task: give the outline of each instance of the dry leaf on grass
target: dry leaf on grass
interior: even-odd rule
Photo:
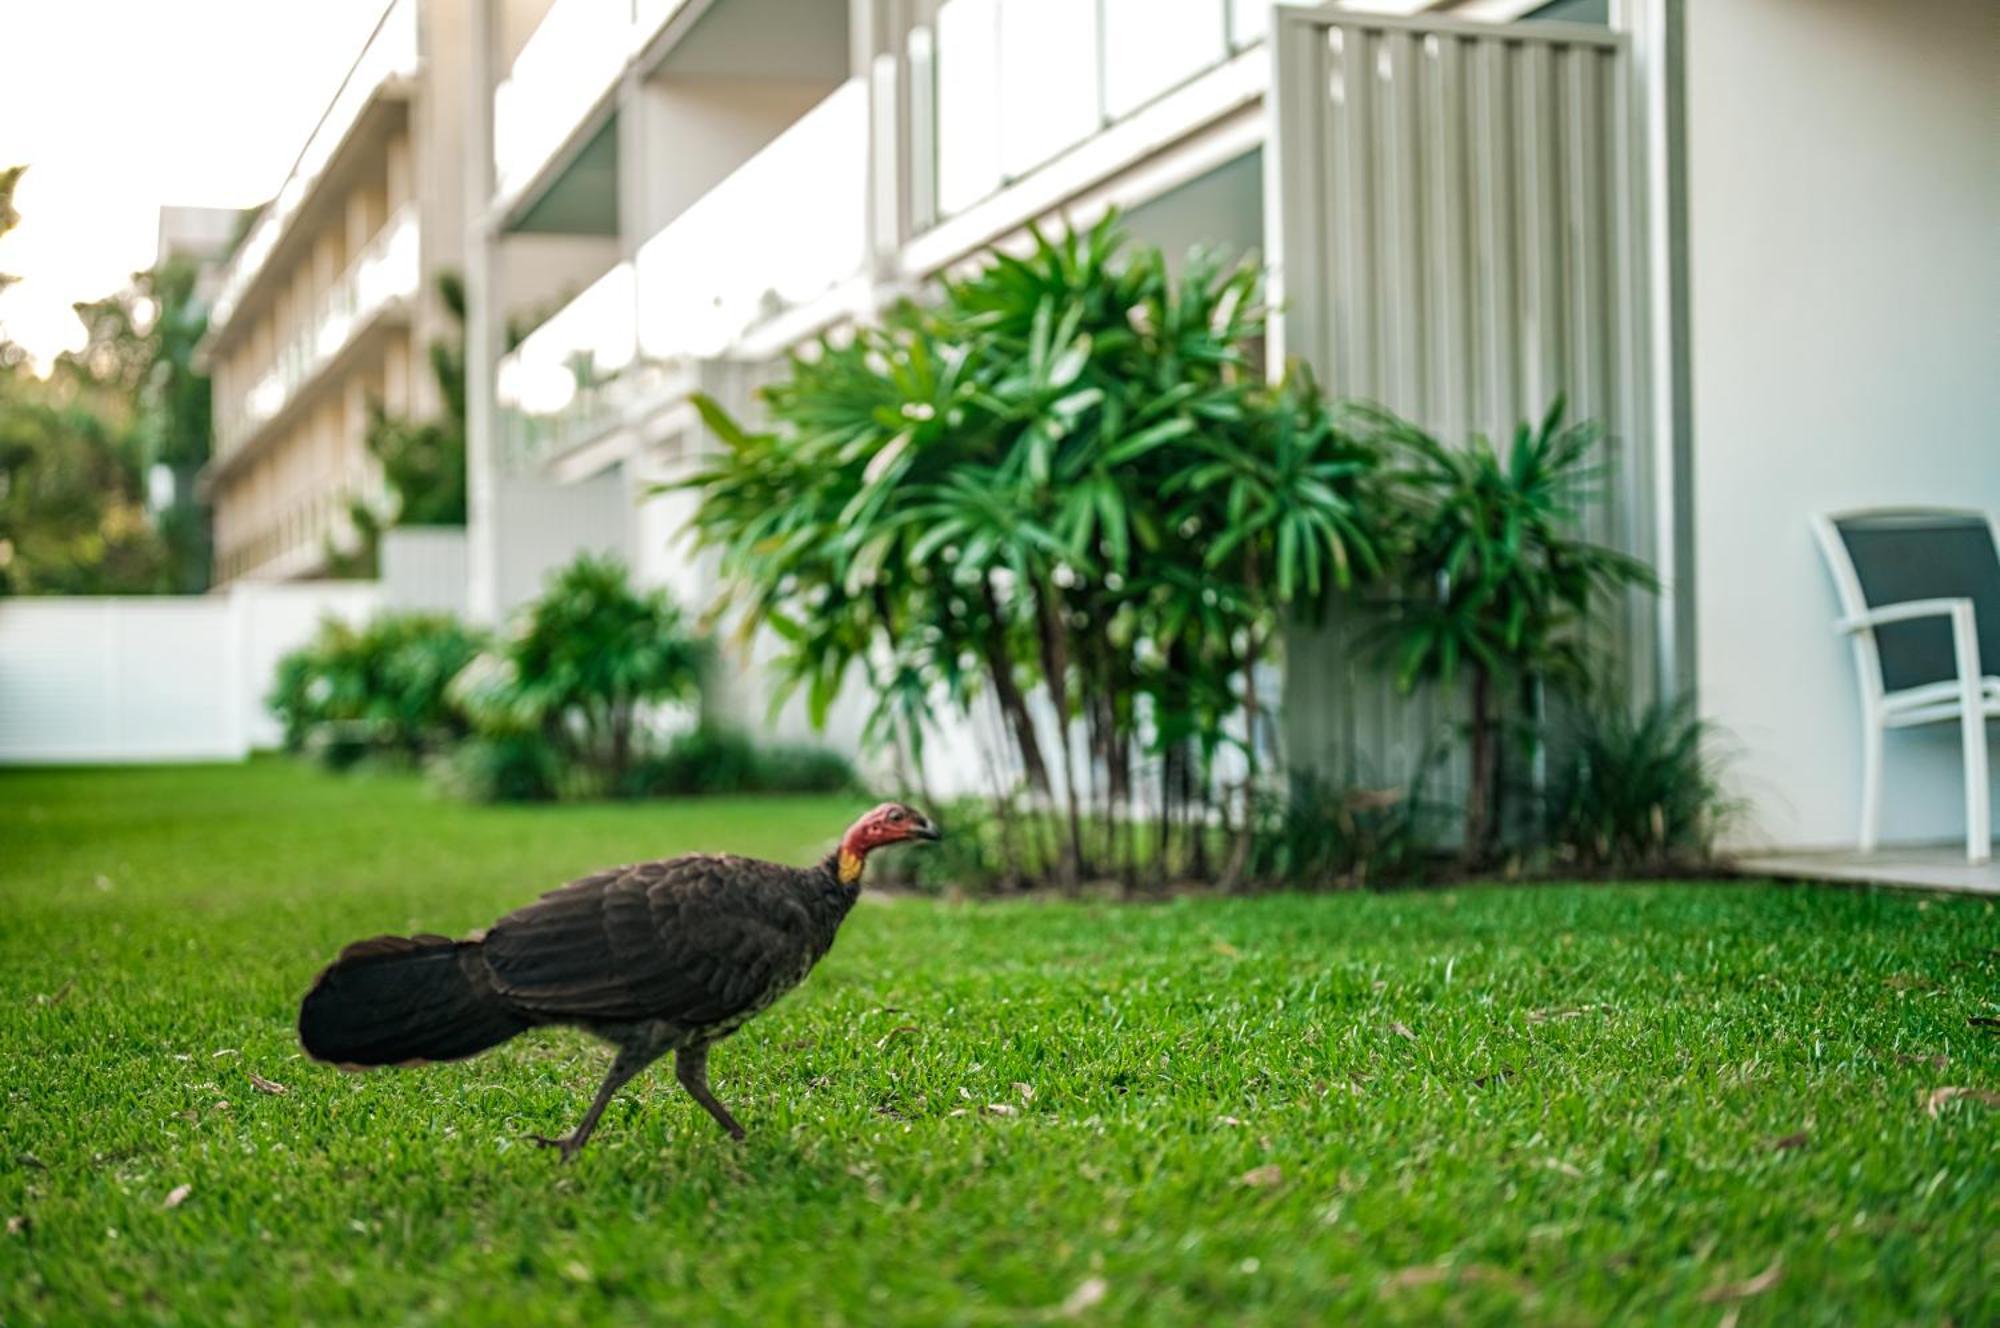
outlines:
[[[192,1186],[188,1184],[183,1184],[173,1188],[165,1198],[163,1208],[172,1209],[179,1207],[192,1193]]]
[[[1395,1021],[1390,1024],[1389,1028],[1392,1033],[1409,1040],[1415,1040],[1416,1035],[1409,1026],[1399,1021]]]
[[[1553,1156],[1542,1159],[1539,1165],[1547,1169],[1556,1171],[1572,1179],[1582,1179],[1585,1172],[1569,1163]]]
[[[6,1234],[10,1236],[18,1234],[26,1230],[30,1225],[30,1219],[24,1215],[14,1215],[6,1219],[5,1228]]]
[[[1283,1173],[1281,1167],[1275,1164],[1266,1164],[1245,1172],[1237,1180],[1237,1185],[1253,1188],[1269,1188],[1281,1184],[1283,1180]]]
[[[917,1026],[913,1024],[901,1024],[890,1029],[875,1044],[877,1050],[881,1050],[895,1037],[905,1034],[913,1034],[919,1031]]]
[[[1810,1140],[1809,1130],[1801,1130],[1771,1141],[1770,1147],[1775,1151],[1786,1151],[1804,1147]]]
[[[1582,1006],[1560,1009],[1540,1009],[1528,1011],[1527,1019],[1531,1023],[1541,1023],[1559,1020],[1574,1019],[1595,1011],[1608,1011],[1610,1007],[1604,1004],[1587,1004]]]
[[[1741,1282],[1723,1284],[1709,1289],[1701,1294],[1701,1303],[1709,1304],[1752,1298],[1768,1291],[1778,1283],[1782,1276],[1782,1262],[1774,1261],[1767,1269],[1753,1277]]]
[[[1957,1099],[1969,1098],[1985,1106],[2000,1106],[2000,1092],[1977,1088],[1960,1086],[1948,1086],[1935,1089],[1928,1095],[1925,1104],[1928,1115],[1934,1118],[1938,1117],[1945,1106]]]
[[[1455,1268],[1446,1262],[1408,1267],[1391,1274],[1383,1282],[1380,1289],[1382,1294],[1421,1288],[1455,1279],[1463,1284],[1482,1283],[1509,1286],[1524,1295],[1533,1294],[1534,1286],[1515,1274],[1482,1264],[1469,1264]]]
[[[1942,1054],[1915,1054],[1897,1053],[1895,1057],[1898,1063],[1928,1065],[1934,1068],[1943,1069],[1949,1064],[1949,1058]]]
[[[1003,1116],[1015,1116],[1019,1114],[1018,1108],[1006,1103],[988,1103],[985,1108],[986,1113]]]
[[[262,1093],[273,1095],[284,1095],[288,1093],[288,1088],[284,1085],[268,1079],[253,1071],[246,1071],[253,1088]]]
[[[1015,1081],[1012,1086],[1015,1091],[1024,1102],[1031,1102],[1035,1095],[1034,1089],[1025,1082]]]
[[[1108,1283],[1103,1277],[1093,1276],[1082,1281],[1063,1302],[1059,1311],[1062,1317],[1075,1318],[1100,1303],[1108,1293]]]

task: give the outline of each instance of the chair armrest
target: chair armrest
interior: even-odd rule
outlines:
[[[1884,606],[1836,622],[1836,629],[1849,634],[1887,624],[1931,617],[1947,617],[1950,621],[1959,680],[1968,713],[1974,707],[1982,669],[1979,652],[1973,601],[1968,598],[1933,598]]]
[[[1972,601],[1967,598],[1934,598],[1904,602],[1873,609],[1836,621],[1835,628],[1837,632],[1852,633],[1887,624],[1931,617],[1954,617],[1962,610],[1968,617],[1972,611]]]

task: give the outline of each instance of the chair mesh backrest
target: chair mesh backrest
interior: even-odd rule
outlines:
[[[1869,609],[1932,598],[1964,598],[1973,601],[1983,674],[2000,674],[2000,560],[1991,526],[1983,517],[1937,512],[1876,512],[1840,519],[1836,525]],[[1885,690],[1892,692],[1958,677],[1950,620],[1940,617],[1882,626],[1875,632]]]

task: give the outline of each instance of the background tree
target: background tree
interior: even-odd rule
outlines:
[[[153,348],[144,293],[136,286],[120,295],[76,306],[88,334],[84,348],[58,356],[46,380],[34,374],[25,351],[0,335],[0,593],[128,593],[164,590],[169,584],[167,555],[145,508],[137,390],[150,370]],[[19,221],[12,197],[24,167],[0,170],[0,234]]]
[[[380,506],[360,499],[350,504],[350,518],[359,536],[358,548],[345,552],[328,545],[328,562],[337,575],[374,576],[382,531],[394,526],[464,526],[466,519],[467,490],[466,467],[467,397],[464,353],[465,289],[459,273],[440,273],[436,290],[453,326],[451,332],[428,346],[428,364],[438,390],[441,412],[429,420],[417,421],[388,411],[380,401],[371,404],[365,443],[382,468],[386,503]]]

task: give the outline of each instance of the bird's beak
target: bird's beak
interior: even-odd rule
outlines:
[[[941,831],[933,821],[925,820],[914,832],[916,838],[924,841],[935,842],[942,838]]]

